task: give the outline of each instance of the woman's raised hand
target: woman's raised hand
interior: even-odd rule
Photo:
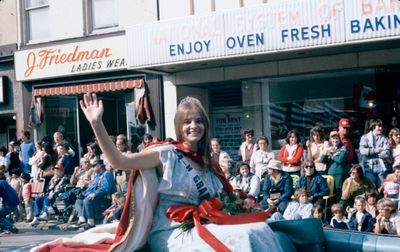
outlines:
[[[104,111],[103,104],[101,100],[98,101],[97,97],[95,93],[89,94],[91,93],[84,94],[83,99],[84,100],[80,100],[80,106],[84,114],[87,119],[92,125],[97,123],[98,120],[101,119]]]

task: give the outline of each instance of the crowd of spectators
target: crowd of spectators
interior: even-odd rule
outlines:
[[[10,142],[8,150],[4,147],[0,147],[0,233],[7,234],[18,231],[13,223],[23,221],[30,223],[34,227],[38,226],[41,221],[46,221],[52,216],[65,220],[72,215],[76,215],[77,224],[85,229],[93,228],[97,223],[119,221],[125,200],[125,194],[130,173],[111,166],[103,154],[95,139],[87,145],[86,151],[76,164],[77,152],[64,137],[63,132],[55,132],[52,137],[45,137],[34,145],[30,140],[30,132],[23,130],[21,134],[21,140],[17,142]],[[126,135],[121,134],[113,138],[114,142],[119,151],[124,154],[140,151],[136,148],[130,148]],[[140,148],[145,148],[153,137],[148,133]]]
[[[400,130],[396,128],[391,129],[387,138],[383,133],[383,125],[381,119],[372,119],[367,122],[367,130],[361,138],[358,147],[361,155],[357,155],[349,136],[351,124],[349,119],[343,118],[338,121],[338,128],[329,132],[327,140],[325,140],[323,130],[317,126],[310,129],[310,136],[303,146],[300,142],[299,133],[294,129],[289,131],[279,154],[275,156],[273,152],[268,150],[268,137],[260,136],[254,142],[254,131],[248,128],[242,130],[243,143],[238,150],[239,161],[218,162],[236,192],[239,190],[259,204],[262,209],[276,208],[277,212],[270,219],[293,219],[313,217],[321,218],[324,224],[333,228],[348,229],[365,232],[386,233],[400,235],[400,211],[399,207],[400,177]],[[333,182],[331,192],[328,183],[329,179]],[[214,160],[218,157],[214,151],[212,155]],[[234,169],[228,167],[237,167],[236,176]]]
[[[372,118],[368,123],[368,130],[360,139],[359,146],[360,156],[356,153],[348,134],[351,123],[347,118],[342,118],[338,123],[338,128],[330,131],[325,141],[323,129],[317,126],[310,129],[310,138],[302,145],[298,131],[294,129],[288,132],[284,144],[277,155],[269,149],[269,139],[265,136],[259,136],[254,142],[254,131],[250,129],[242,129],[243,142],[238,148],[238,160],[232,160],[227,152],[221,150],[221,145],[218,139],[212,139],[210,152],[212,164],[220,167],[238,195],[252,199],[263,211],[273,207],[277,211],[272,215],[271,220],[308,218],[313,217],[322,219],[324,225],[340,229],[349,229],[366,232],[385,233],[400,235],[399,199],[400,159],[400,129],[394,128],[390,131],[388,139],[383,133],[382,120]],[[104,223],[118,221],[123,208],[130,173],[111,166],[103,154],[95,139],[87,144],[85,153],[76,165],[77,151],[72,148],[61,132],[55,132],[53,137],[45,137],[34,145],[30,140],[29,131],[22,131],[20,147],[16,142],[10,142],[8,150],[4,147],[0,147],[0,195],[2,202],[0,209],[0,227],[2,231],[15,232],[15,227],[8,216],[15,221],[25,220],[36,227],[40,220],[48,220],[51,208],[55,215],[63,215],[68,208],[74,209],[67,214],[76,214],[77,224],[87,229],[94,227],[99,219]],[[119,151],[125,155],[142,150],[153,141],[152,135],[146,134],[143,138],[143,142],[136,148],[130,148],[127,137],[123,134],[111,138]],[[44,184],[43,193],[32,196],[33,184],[41,180]],[[64,204],[64,213],[59,212],[56,202]],[[334,182],[330,185],[329,178]]]

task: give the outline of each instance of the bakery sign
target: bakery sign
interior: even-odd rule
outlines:
[[[17,81],[23,81],[47,78],[85,74],[125,69],[127,68],[126,51],[126,40],[124,36],[119,36],[96,40],[79,42],[53,46],[45,47],[29,50],[23,50],[15,53],[16,77]]]

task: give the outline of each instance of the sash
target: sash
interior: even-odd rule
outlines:
[[[189,178],[193,181],[195,185],[199,195],[200,201],[204,199],[208,199],[212,198],[205,184],[200,176],[194,172],[194,170],[190,163],[184,158],[185,156],[177,150],[175,148],[174,153],[177,155],[178,159],[179,165],[188,172],[189,176]]]

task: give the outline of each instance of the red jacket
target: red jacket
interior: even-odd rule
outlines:
[[[301,165],[301,161],[304,149],[301,145],[298,145],[298,146],[294,152],[294,155],[292,159],[290,160],[288,160],[289,153],[288,152],[286,149],[286,145],[284,145],[281,149],[279,154],[278,156],[278,160],[282,162],[284,166],[289,167],[294,167],[299,166]]]

